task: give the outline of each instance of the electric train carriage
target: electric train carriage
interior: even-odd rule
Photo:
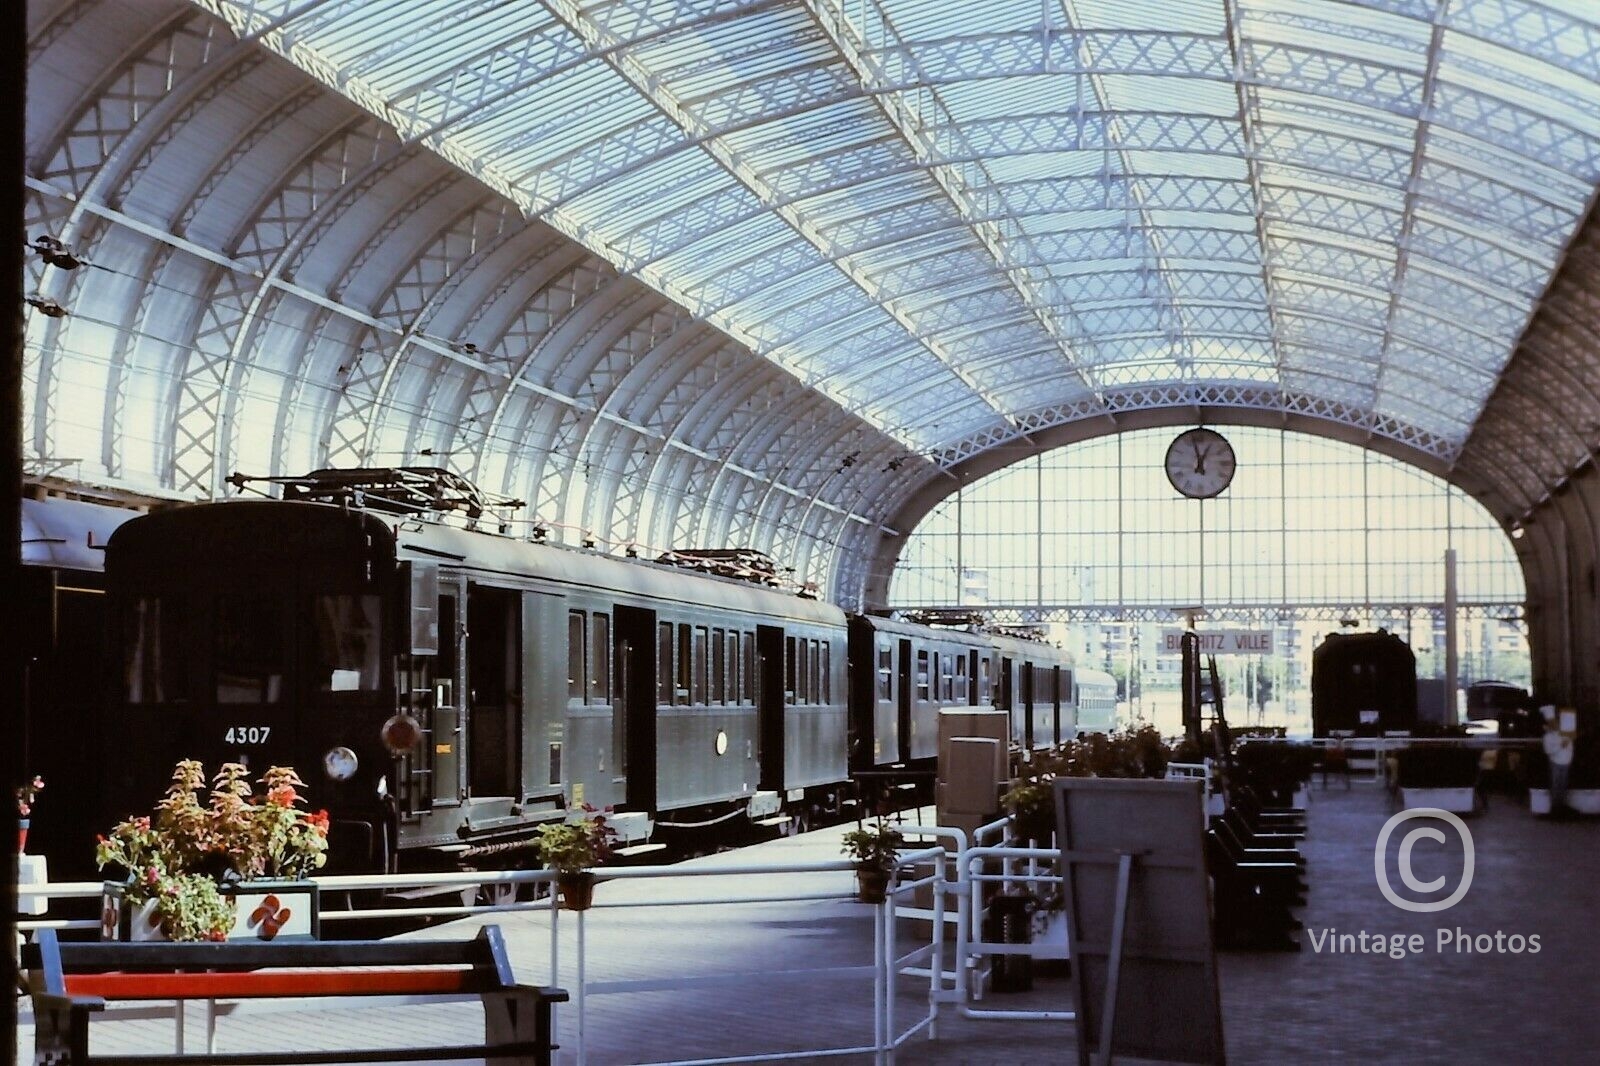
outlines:
[[[884,771],[892,768],[931,769],[938,753],[939,712],[945,709],[983,707],[1008,711],[1013,745],[1024,750],[1046,748],[1073,734],[1072,671],[1070,655],[1048,644],[959,627],[936,626],[872,616],[852,616],[849,623],[850,699],[852,722],[852,771]]]
[[[782,809],[836,800],[846,778],[845,617],[836,607],[767,589],[551,546],[318,503],[242,500],[173,509],[130,522],[114,534],[105,560],[123,655],[111,795],[151,795],[179,759],[302,767],[315,801],[331,811],[330,866],[394,869],[403,851],[409,866],[469,862],[528,838],[530,825],[558,817],[569,802],[625,810],[613,820],[625,843],[649,838],[652,820],[688,825],[733,816],[775,820]]]
[[[176,507],[133,520],[116,531],[106,553],[109,607],[121,656],[113,713],[107,716],[109,798],[158,795],[178,759],[297,767],[315,803],[331,811],[330,867],[345,870],[512,867],[531,859],[532,829],[578,803],[611,809],[624,844],[642,850],[655,834],[737,839],[752,824],[796,830],[844,811],[852,773],[898,764],[933,766],[941,706],[997,705],[1010,711],[1017,743],[1044,748],[1074,728],[1070,661],[1045,644],[846,615],[836,607],[755,583],[458,528],[400,511],[370,486],[414,471],[326,471],[285,482],[285,496],[316,490],[324,500],[238,500]],[[340,495],[314,488],[364,483],[370,491]]]
[[[1110,733],[1116,726],[1117,683],[1113,675],[1102,671],[1090,669],[1079,669],[1074,672],[1074,700],[1077,712],[1076,729],[1078,735],[1095,732]]]

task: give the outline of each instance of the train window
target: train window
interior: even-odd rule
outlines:
[[[826,704],[831,704],[831,680],[829,668],[830,650],[829,644],[825,642],[820,645],[820,695],[819,702]]]
[[[893,652],[889,646],[880,646],[878,650],[877,667],[877,701],[882,702],[890,700],[892,696]]]
[[[714,628],[711,637],[711,650],[710,689],[709,694],[710,702],[721,705],[724,701],[726,692],[725,677],[726,660],[725,656],[724,631],[719,628]]]
[[[375,595],[324,595],[314,599],[314,621],[316,645],[315,678],[317,690],[321,692],[363,691],[372,692],[379,689],[380,659],[380,598]]]
[[[697,625],[694,629],[693,642],[693,673],[691,699],[691,704],[700,705],[707,703],[708,632],[707,627]]]
[[[591,648],[591,673],[590,682],[592,702],[599,704],[609,704],[611,700],[611,644],[609,615],[596,613],[593,617],[593,638]]]
[[[657,668],[657,705],[670,705],[673,701],[674,678],[673,663],[673,641],[672,624],[661,622],[658,626]]]
[[[586,624],[585,611],[570,611],[568,630],[568,692],[569,702],[583,703],[585,696],[586,673],[585,666],[585,650]]]
[[[791,704],[796,702],[797,693],[796,672],[797,662],[796,641],[795,637],[787,637],[786,642],[787,650],[785,668],[785,702]]]
[[[124,626],[124,675],[126,700],[130,703],[161,703],[189,694],[181,690],[186,670],[184,649],[181,641],[179,613],[170,602],[154,597],[141,597],[129,604]]]
[[[755,703],[757,688],[756,671],[756,654],[755,637],[753,633],[746,631],[741,635],[742,651],[742,679],[740,683],[740,701],[745,704]]]
[[[258,595],[224,595],[217,598],[213,626],[213,644],[216,699],[218,703],[277,703],[281,699],[285,657],[280,600]]]
[[[689,704],[691,678],[694,662],[692,643],[692,627],[688,624],[679,623],[678,627],[676,688],[674,704],[685,705]]]
[[[966,654],[960,654],[955,657],[953,694],[954,702],[961,704],[966,704],[968,700],[968,663]]]
[[[990,659],[986,658],[979,658],[978,669],[978,705],[988,705],[991,701]]]
[[[918,700],[927,701],[930,697],[930,674],[929,651],[920,649],[917,653],[916,666],[916,695]]]
[[[954,656],[948,653],[939,655],[943,703],[951,703],[954,699],[954,680],[953,676],[954,662]]]

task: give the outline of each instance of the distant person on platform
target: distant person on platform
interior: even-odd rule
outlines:
[[[1543,748],[1549,764],[1551,816],[1564,816],[1571,813],[1567,806],[1567,785],[1574,754],[1576,726],[1576,711],[1565,707],[1559,711],[1552,705],[1544,705],[1540,709],[1545,725]]]

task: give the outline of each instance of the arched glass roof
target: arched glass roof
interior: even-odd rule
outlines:
[[[193,0],[507,197],[918,453],[954,457],[1057,423],[1140,406],[1218,404],[1314,413],[1453,461],[1473,427],[1600,182],[1600,10],[1589,0],[720,0],[518,0]]]

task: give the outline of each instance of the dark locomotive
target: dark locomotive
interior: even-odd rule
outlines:
[[[609,809],[626,845],[642,850],[657,836],[677,832],[733,837],[755,825],[794,830],[850,810],[853,774],[933,768],[941,707],[995,706],[1010,712],[1015,745],[1041,749],[1078,733],[1077,684],[1067,655],[1041,642],[859,616],[754,582],[481,532],[438,520],[438,512],[484,513],[469,488],[443,471],[326,471],[288,483],[283,498],[178,506],[126,523],[112,537],[105,557],[117,677],[106,727],[108,796],[148,796],[181,758],[301,767],[316,801],[332,812],[332,870],[481,867],[527,862],[532,829],[578,803]],[[394,485],[403,473],[412,502],[397,506]]]
[[[1404,640],[1385,629],[1370,633],[1332,633],[1314,650],[1312,658],[1312,713],[1314,737],[1326,737],[1333,730],[1362,736],[1379,736],[1385,731],[1414,730],[1418,723],[1416,657]]]

